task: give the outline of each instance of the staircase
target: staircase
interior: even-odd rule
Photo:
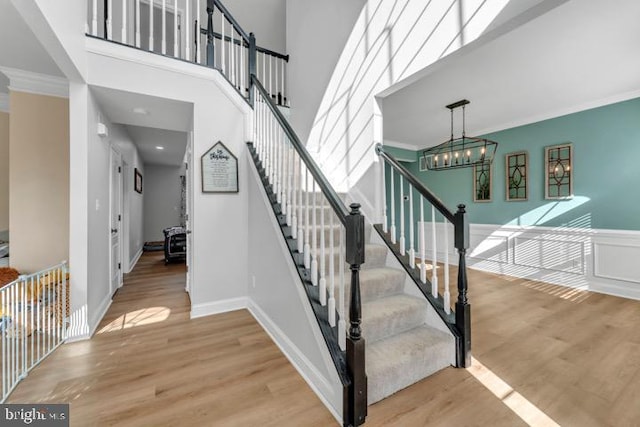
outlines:
[[[357,203],[345,206],[346,195],[336,193],[278,108],[289,105],[284,83],[286,56],[257,46],[253,33],[246,33],[219,0],[195,0],[195,7],[187,0],[175,0],[174,9],[184,10],[187,29],[194,23],[193,32],[187,30],[181,43],[177,15],[171,15],[164,1],[158,11],[162,17],[163,32],[154,35],[152,24],[145,34],[137,22],[133,34],[126,25],[128,9],[121,10],[122,31],[114,27],[110,2],[105,2],[103,11],[99,14],[97,1],[92,3],[86,35],[141,48],[163,55],[189,61],[218,70],[253,109],[253,139],[247,146],[275,216],[341,383],[344,426],[355,426],[364,424],[368,406],[450,365],[465,367],[470,363],[470,317],[466,294],[465,253],[468,246],[468,231],[463,208],[454,214],[381,148],[377,153],[382,159],[383,199],[392,201],[385,208],[384,224],[374,227],[366,223]],[[441,296],[435,274],[428,281],[424,240],[420,265],[416,267],[414,206],[411,201],[409,215],[403,211],[406,201],[402,183],[408,183],[410,200],[414,193],[419,195],[423,241],[425,234],[422,204],[427,202],[432,210],[433,236],[432,272],[436,272],[435,225],[436,212],[455,227],[455,246],[459,253],[458,300],[452,314],[449,297],[448,266],[445,262],[446,279]],[[173,38],[165,26],[168,16],[174,20]],[[400,187],[398,201],[394,195],[396,174]],[[405,234],[409,235],[410,247],[407,255]],[[385,173],[391,173],[391,183],[385,182]],[[104,16],[104,25],[98,25],[98,16]],[[409,225],[409,234],[404,229],[405,219]]]
[[[379,244],[370,243],[366,245],[367,257],[360,276],[360,283],[362,298],[362,313],[363,335],[366,341],[366,369],[368,380],[368,405],[373,404],[414,383],[434,373],[455,363],[455,342],[452,336],[427,324],[428,302],[423,298],[417,297],[404,292],[406,273],[402,270],[385,266],[386,257],[391,256],[387,247]]]

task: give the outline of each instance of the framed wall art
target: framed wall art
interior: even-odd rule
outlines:
[[[142,185],[143,181],[142,175],[139,170],[136,167],[134,170],[134,190],[138,193],[142,194],[143,183]]]
[[[482,163],[474,165],[473,170],[473,194],[473,202],[490,202],[492,199],[492,163]]]
[[[220,140],[201,156],[202,193],[236,193],[239,191],[238,184],[238,159]]]
[[[506,201],[524,201],[528,200],[528,153],[524,151],[518,152],[506,154],[505,158],[506,160]]]
[[[573,196],[573,155],[572,144],[568,143],[564,144],[545,147],[545,199],[565,199]]]

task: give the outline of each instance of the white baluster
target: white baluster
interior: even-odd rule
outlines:
[[[449,279],[449,251],[448,238],[449,230],[447,218],[443,218],[444,234],[444,292],[443,296],[444,298],[444,305],[445,311],[448,315],[450,312],[450,302]]]
[[[283,93],[281,94],[282,100],[282,105],[284,105],[285,104],[284,99],[284,68],[285,64],[284,59],[281,59],[282,67],[282,71],[280,74],[280,91]]]
[[[196,44],[197,56],[196,54],[197,63],[200,64],[201,62],[201,42],[200,29],[201,25],[200,16],[200,0],[196,0],[196,15],[197,19],[196,38]]]
[[[174,41],[173,51],[174,57],[178,57],[179,52],[178,45],[178,4],[177,0],[174,0],[174,33],[173,37]]]
[[[404,198],[404,194],[403,179],[402,175],[399,175],[400,196],[399,200],[400,206],[400,240],[399,238],[400,254],[405,255],[405,231],[404,208],[405,203]]]
[[[277,93],[278,95],[278,86],[279,82],[278,75],[278,60],[276,57],[275,62],[275,66],[274,64],[275,72],[274,76],[275,82],[275,93],[274,91],[275,97],[275,103],[278,104]]]
[[[421,252],[420,279],[422,283],[426,283],[426,238],[425,234],[426,232],[425,228],[424,213],[424,202],[423,197],[424,196],[420,195],[420,225],[421,234],[420,236],[421,240],[420,244]]]
[[[322,306],[325,306],[327,302],[326,283],[326,279],[325,275],[326,269],[326,262],[325,258],[326,254],[325,247],[325,235],[326,231],[325,226],[325,220],[324,209],[325,197],[321,192],[320,197],[320,257],[319,292],[320,302]],[[328,230],[331,232],[333,230]]]
[[[297,207],[299,202],[298,199],[299,179],[300,177],[299,173],[301,172],[296,173],[296,150],[292,147],[292,181],[291,196],[292,200],[291,209],[291,225],[292,237],[297,240],[297,251],[301,253],[300,241],[298,237],[298,224]]]
[[[339,268],[339,312],[338,335],[338,342],[341,350],[344,351],[346,348],[346,333],[345,300],[345,279],[344,268],[346,263],[345,258],[344,227],[340,227],[340,237],[339,258],[338,262]]]
[[[185,18],[184,22],[185,32],[184,30],[185,38],[185,55],[184,59],[191,61],[190,48],[190,43],[189,36],[191,31],[190,28],[191,25],[189,5],[191,0],[185,0]]]
[[[391,187],[390,185],[391,209],[390,214],[391,218],[390,233],[391,237],[391,241],[394,245],[396,242],[396,238],[395,215],[396,217],[395,208],[395,191],[394,178],[395,172],[393,168],[390,168],[390,179]]]
[[[268,79],[269,83],[269,93],[272,100],[273,98],[273,77],[272,66],[273,58],[270,54],[269,57],[269,75]]]
[[[438,295],[438,288],[437,267],[436,230],[436,225],[435,208],[432,204],[432,216],[431,220],[432,228],[432,281],[432,295],[435,299]]]
[[[244,95],[245,97],[245,87],[248,87],[245,83],[246,72],[244,63],[245,64],[244,60],[245,56],[244,39],[243,37],[240,37],[240,41],[241,45],[240,50],[240,91],[243,97]]]
[[[164,56],[166,53],[166,0],[162,0],[162,34],[161,51]]]
[[[122,0],[122,18],[121,37],[121,41],[123,44],[127,44],[127,2],[126,0]]]
[[[409,230],[410,237],[409,250],[410,264],[411,268],[415,268],[415,254],[416,256],[414,245],[414,229],[413,194],[413,186],[409,185],[408,189],[409,193],[409,199],[410,231]]]
[[[154,49],[154,24],[153,26],[154,20],[154,0],[150,0],[149,5],[149,51],[153,51]]]
[[[92,5],[92,17],[91,34],[95,36],[99,35],[98,34],[98,17],[97,0],[93,0]]]
[[[334,223],[334,213],[330,212],[329,226],[331,231],[329,241],[329,289],[328,312],[328,319],[331,327],[337,326],[336,325],[335,286],[335,275],[336,275],[334,258],[335,254]]]
[[[135,17],[136,15],[135,28],[135,46],[138,48],[142,47],[141,46],[141,42],[140,21],[140,0],[136,0],[136,5],[135,3],[136,10]]]
[[[106,22],[107,24],[107,34],[105,34],[105,38],[109,40],[113,40],[113,18],[112,20],[113,9],[112,0],[108,0],[107,5],[107,12],[106,10],[107,18]]]
[[[313,202],[312,211],[312,249],[311,272],[311,280],[313,285],[316,286],[318,285],[318,253],[317,249],[318,245],[317,210],[317,204],[316,183],[314,178],[312,185],[312,198]]]
[[[304,253],[304,245],[306,241],[304,237],[304,231],[303,227],[304,221],[303,214],[303,200],[302,196],[303,194],[302,190],[303,186],[303,177],[307,175],[303,175],[303,169],[305,172],[304,165],[300,156],[298,156],[299,170],[299,177],[298,200],[298,216],[297,214],[298,222],[298,253]]]
[[[386,173],[385,169],[385,160],[381,157],[379,157],[379,161],[381,169],[381,175],[382,183],[381,187],[382,195],[381,199],[382,209],[382,217],[383,233],[387,233],[389,229],[387,221],[388,221],[386,210],[387,210],[386,197],[386,190],[387,186],[385,177]]]
[[[309,215],[310,203],[310,198],[309,194],[310,190],[309,183],[309,173],[308,169],[305,164],[305,225],[304,248],[304,264],[306,269],[310,269],[311,265],[311,259],[310,236],[310,219]]]
[[[224,13],[221,13],[221,25],[222,29],[221,36],[221,69],[224,75],[226,75],[226,65],[225,44],[226,46],[225,37],[225,18]]]
[[[287,214],[286,216],[287,220],[287,225],[291,226],[292,224],[294,208],[292,205],[292,191],[291,187],[292,185],[293,165],[292,158],[293,152],[293,148],[290,144],[289,148],[287,160],[287,177],[286,186]],[[295,192],[294,195],[295,198]]]

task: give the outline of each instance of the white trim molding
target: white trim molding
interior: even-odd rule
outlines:
[[[239,297],[199,304],[193,304],[191,309],[190,318],[193,319],[206,316],[244,309],[248,307],[248,297]]]
[[[140,249],[133,258],[132,260],[129,260],[129,264],[128,268],[127,273],[131,273],[131,271],[132,271],[139,260],[143,253],[143,248],[140,248]]]
[[[0,93],[0,112],[9,113],[10,106],[9,99],[9,95],[6,93]]]
[[[8,77],[10,81],[9,88],[12,91],[67,98],[69,97],[69,84],[67,79],[61,77],[46,75],[38,73],[6,67],[0,67],[0,71]]]

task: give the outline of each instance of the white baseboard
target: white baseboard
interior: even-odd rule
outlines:
[[[89,338],[94,335],[98,326],[106,314],[112,303],[112,298],[108,295],[101,303],[99,307],[96,311],[97,315],[92,317],[89,321],[90,330],[89,334]]]
[[[238,310],[248,308],[248,297],[239,297],[201,304],[192,305],[190,316],[191,319]]]
[[[143,248],[140,248],[139,250],[133,258],[134,259],[130,260],[127,273],[129,273],[132,271],[139,260],[143,253]]]
[[[271,319],[264,311],[251,300],[249,300],[248,310],[267,333],[285,356],[316,394],[338,422],[342,426],[342,415],[337,413],[325,395],[332,393],[332,388],[329,382],[315,367],[288,337]]]

